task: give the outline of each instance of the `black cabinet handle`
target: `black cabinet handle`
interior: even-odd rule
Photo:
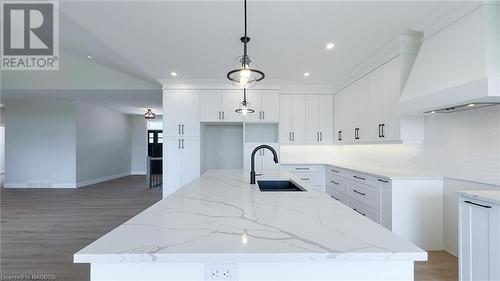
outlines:
[[[306,180],[307,181],[311,179],[309,178],[301,178],[301,180]]]
[[[181,131],[184,136],[184,124],[182,124],[181,127]]]
[[[355,189],[353,189],[353,193],[354,192],[363,196],[366,196],[366,194],[358,191]]]
[[[332,169],[330,170],[335,173],[339,173],[340,172]]]
[[[342,141],[342,132],[340,129],[338,132],[338,140],[341,141]]]
[[[332,183],[336,185],[338,185],[340,184],[334,181],[329,181]]]
[[[384,183],[388,183],[390,181],[387,180],[379,179],[377,180]]]
[[[180,136],[181,132],[181,126],[179,123],[178,128],[178,133]]]
[[[339,201],[341,200],[331,195],[331,199],[332,198],[336,200]]]
[[[360,214],[364,216],[365,216],[367,215],[363,213],[354,208],[353,209],[353,210]]]
[[[353,176],[354,178],[362,180],[367,180],[365,178],[357,176]]]
[[[381,129],[382,132],[381,137],[384,138],[385,138],[385,124],[381,124],[381,127],[382,131]]]
[[[382,125],[380,123],[378,126],[378,137],[381,138],[381,129]]]
[[[305,167],[296,167],[295,170],[308,170],[311,168]]]
[[[323,135],[321,131],[320,133],[320,140],[322,143],[323,139]]]
[[[262,118],[264,121],[265,117],[265,111],[262,111]]]
[[[476,203],[475,203],[467,200],[463,202],[474,205],[485,208],[491,208],[491,206],[484,205]]]

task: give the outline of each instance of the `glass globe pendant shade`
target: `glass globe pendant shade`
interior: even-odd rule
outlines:
[[[151,108],[147,108],[147,110],[145,114],[144,115],[145,119],[155,119],[155,113],[153,113]]]
[[[235,112],[240,114],[245,115],[250,114],[255,112],[255,110],[254,110],[249,107],[250,105],[248,101],[246,99],[246,88],[244,88],[243,95],[243,101],[240,103],[240,107],[235,110]]]

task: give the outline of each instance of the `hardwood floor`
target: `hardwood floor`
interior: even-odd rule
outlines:
[[[161,189],[147,189],[144,176],[130,176],[78,189],[46,189],[42,190],[26,189],[0,189],[1,202],[1,254],[0,271],[2,275],[14,275],[40,273],[54,274],[57,281],[89,281],[89,265],[83,264],[73,264],[72,254],[87,245],[161,199]]]
[[[161,193],[159,189],[147,189],[142,176],[131,176],[78,189],[55,190],[51,189],[40,190],[26,189],[0,189],[1,217],[0,274],[5,275],[15,275],[39,273],[54,274],[57,281],[89,281],[89,266],[85,264],[73,264],[72,255],[77,251],[161,199]],[[453,281],[458,280],[457,259],[445,252],[429,252],[429,262],[418,262],[415,266],[415,280],[428,281]]]

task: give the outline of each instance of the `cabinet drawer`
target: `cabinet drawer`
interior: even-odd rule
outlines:
[[[323,172],[324,174],[325,168],[325,167],[321,165],[281,165],[281,169],[282,169],[285,171],[293,173],[300,172]]]
[[[349,190],[348,192],[351,197],[363,203],[372,208],[378,209],[380,205],[380,188],[374,187],[361,183],[355,181],[351,181],[349,185]]]
[[[347,193],[348,191],[348,189],[347,180],[341,177],[330,174],[327,175],[327,179],[326,186],[329,187],[330,187],[341,192]]]
[[[342,193],[335,190],[329,189],[327,186],[327,194],[334,199],[346,205],[348,205],[348,200],[347,196],[346,196]]]
[[[296,175],[301,181],[302,181],[306,182],[311,185],[314,186],[323,186],[324,188],[325,182],[325,177],[323,173],[312,173],[296,172],[292,174]]]
[[[376,177],[369,175],[353,171],[351,171],[350,176],[351,179],[358,182],[363,183],[367,185],[373,186],[375,187],[379,186],[379,183]]]
[[[350,174],[349,171],[344,169],[333,166],[327,166],[327,174],[330,175],[338,176],[346,178],[350,178]]]
[[[355,200],[351,199],[349,199],[348,206],[352,208],[353,210],[377,223],[380,223],[380,214],[378,210],[370,207]]]

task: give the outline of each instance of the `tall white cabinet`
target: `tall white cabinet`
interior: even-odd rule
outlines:
[[[200,118],[198,122],[243,122],[243,116],[235,112],[235,110],[239,105],[243,97],[243,94],[241,90],[200,90]]]
[[[459,200],[459,275],[461,281],[473,281],[478,280],[487,281],[500,280],[500,205],[472,197],[462,195]]]
[[[163,197],[164,197],[180,188],[200,175],[200,105],[200,93],[196,90],[163,90],[163,111],[164,133],[166,136],[164,143],[163,156]]]
[[[249,114],[244,117],[244,122],[261,123],[275,123],[279,122],[279,102],[280,98],[278,90],[259,90],[249,89],[247,92],[247,99],[249,103],[251,108],[255,110],[254,114]]]
[[[306,109],[305,105],[306,99],[305,95],[280,95],[280,115],[279,134],[280,143],[289,144],[306,144]]]

